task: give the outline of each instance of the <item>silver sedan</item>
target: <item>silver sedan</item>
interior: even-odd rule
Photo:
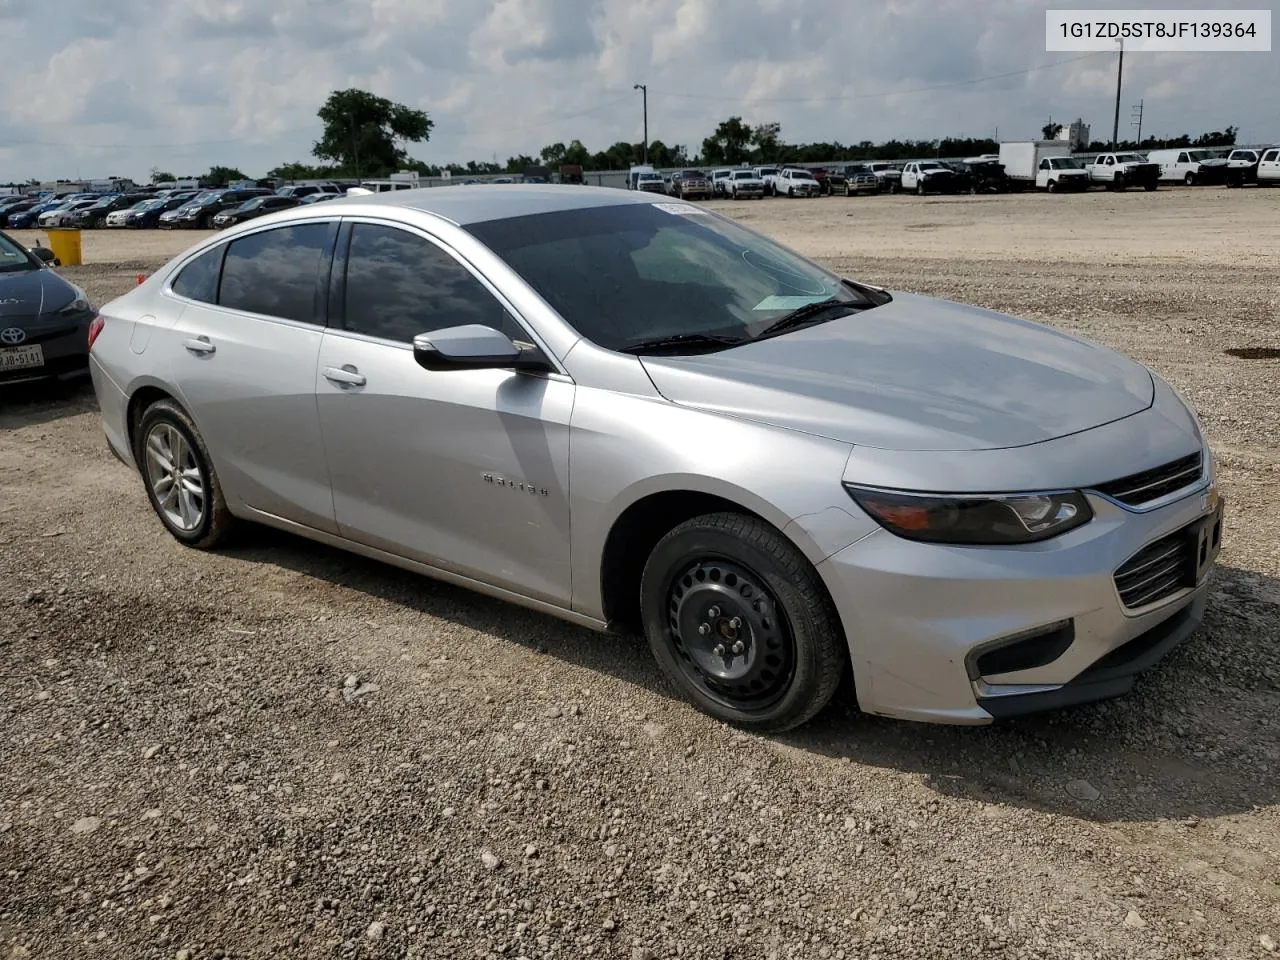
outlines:
[[[724,216],[649,193],[563,186],[482,186],[357,196],[271,215],[201,242],[103,310],[91,334],[91,368],[109,444],[140,475],[159,519],[181,543],[210,549],[239,522],[264,523],[597,628],[643,629],[662,669],[690,700],[713,716],[757,730],[784,730],[815,716],[850,672],[861,710],[915,720],[972,723],[1116,695],[1199,624],[1223,526],[1212,458],[1191,409],[1153,372],[1115,352],[1034,323],[843,279]]]

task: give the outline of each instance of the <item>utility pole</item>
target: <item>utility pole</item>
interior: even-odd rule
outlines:
[[[1118,149],[1118,134],[1121,98],[1122,75],[1123,69],[1123,42],[1121,39],[1119,54],[1117,72],[1117,81],[1113,133],[1111,147],[1113,153]]]
[[[642,90],[643,128],[643,162],[646,166],[649,162],[648,149],[647,112],[647,84],[635,83],[633,89]]]
[[[1142,144],[1141,132],[1143,119],[1144,105],[1144,100],[1140,98],[1140,103],[1133,107],[1133,113],[1131,116],[1131,125],[1137,127],[1136,148],[1141,150]]]

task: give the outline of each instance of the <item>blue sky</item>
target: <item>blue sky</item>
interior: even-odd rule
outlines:
[[[5,85],[0,111],[0,179],[119,175],[145,177],[153,166],[183,175],[227,163],[256,176],[282,161],[307,160],[320,128],[315,113],[328,91],[353,85],[428,111],[437,124],[430,142],[409,148],[429,164],[536,153],[543,144],[580,137],[592,150],[641,137],[641,103],[634,82],[649,84],[650,137],[696,149],[718,121],[735,113],[752,123],[779,121],[786,141],[915,138],[992,134],[1008,139],[1034,136],[1045,120],[1084,117],[1098,138],[1109,137],[1114,103],[1115,57],[1044,52],[1044,3],[1004,0],[235,0],[61,0],[57,3],[0,0],[0,40],[4,45]],[[1280,71],[1276,54],[1150,53],[1127,55],[1122,126],[1140,97],[1145,101],[1144,133],[1177,135],[1236,124],[1250,141],[1280,139],[1280,114],[1274,96]],[[1202,0],[1199,7],[1241,6]]]

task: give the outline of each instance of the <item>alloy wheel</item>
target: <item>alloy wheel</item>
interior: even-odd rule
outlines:
[[[155,424],[147,434],[145,442],[145,460],[147,479],[158,507],[168,522],[176,529],[186,532],[198,529],[204,517],[206,499],[203,479],[194,450],[182,433],[170,423],[162,422]]]

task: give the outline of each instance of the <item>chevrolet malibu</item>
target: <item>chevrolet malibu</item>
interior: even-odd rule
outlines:
[[[970,724],[1117,695],[1199,624],[1223,523],[1212,459],[1193,413],[1161,378],[1118,353],[1032,322],[841,278],[722,215],[650,193],[555,186],[490,185],[357,196],[270,215],[201,242],[103,310],[92,335],[91,370],[110,447],[140,474],[157,517],[180,543],[210,549],[244,521],[270,525],[602,630],[641,628],[670,683],[706,713],[757,730],[786,730],[816,715],[849,672],[861,710],[919,720]]]

